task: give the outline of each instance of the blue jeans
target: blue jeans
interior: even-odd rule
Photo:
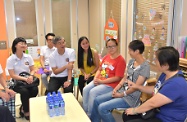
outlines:
[[[102,84],[95,86],[93,81],[90,82],[90,83],[83,88],[83,108],[87,115],[90,117],[92,111],[93,105],[93,103],[96,97],[103,94],[110,92],[114,89],[113,88],[107,85],[103,84]]]
[[[112,110],[116,108],[129,108],[130,106],[128,104],[124,99],[125,98],[113,98],[112,96],[112,92],[110,92],[99,96],[95,99],[92,111],[91,116],[90,118],[92,122],[100,122],[102,119],[102,122],[115,122],[115,120],[113,116],[112,115]]]

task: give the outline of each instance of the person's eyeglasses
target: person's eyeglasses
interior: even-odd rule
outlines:
[[[66,44],[65,40],[64,42],[57,42],[58,45],[62,45]]]
[[[113,49],[117,46],[115,45],[111,46],[108,46],[105,48],[109,49]]]
[[[46,39],[51,42],[54,40],[52,39]]]
[[[27,44],[23,42],[19,42],[18,44],[23,45],[27,45]]]

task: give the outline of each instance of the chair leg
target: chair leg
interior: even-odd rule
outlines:
[[[77,93],[76,98],[78,101],[79,93],[79,86],[77,86]]]

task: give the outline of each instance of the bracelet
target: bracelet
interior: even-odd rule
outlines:
[[[133,111],[132,111],[134,115],[137,115],[137,111],[136,113],[135,110],[137,108],[133,108]]]
[[[126,91],[124,91],[124,97],[127,96]]]

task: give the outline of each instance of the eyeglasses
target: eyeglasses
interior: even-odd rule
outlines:
[[[17,44],[24,45],[28,45],[24,42],[20,42]]]
[[[46,39],[51,42],[54,40],[52,39]]]
[[[115,45],[111,46],[108,46],[105,48],[109,49],[113,49],[117,46]]]
[[[62,45],[66,44],[65,40],[64,42],[59,42],[61,41],[57,42],[58,45]]]

